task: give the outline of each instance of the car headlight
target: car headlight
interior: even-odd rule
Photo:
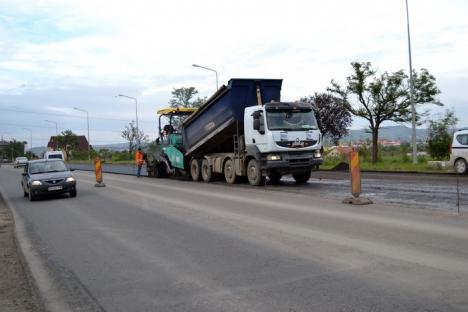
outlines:
[[[66,180],[66,182],[75,182],[76,181],[74,177],[68,177]]]
[[[41,181],[35,180],[36,181],[32,181],[31,184],[33,186],[38,186],[42,185]]]
[[[267,160],[271,161],[280,160],[281,160],[281,155],[274,154],[271,154],[267,155]]]
[[[314,153],[314,157],[316,158],[320,158],[322,156],[320,150],[316,150]]]

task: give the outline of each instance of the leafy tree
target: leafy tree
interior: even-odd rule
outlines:
[[[12,161],[17,157],[26,155],[24,153],[24,146],[28,143],[26,142],[11,140],[13,141],[9,141],[8,148],[9,149],[4,150],[4,155],[1,157],[10,158],[10,156]]]
[[[129,152],[130,154],[134,152],[139,144],[144,143],[146,143],[148,139],[148,136],[144,134],[143,130],[138,129],[138,132],[135,126],[135,122],[131,121],[124,129],[121,133],[121,137],[128,141],[129,147]]]
[[[438,160],[447,159],[450,155],[450,146],[452,139],[450,132],[450,128],[454,127],[457,124],[458,120],[453,110],[446,110],[445,115],[442,119],[433,121],[434,120],[429,121],[428,149],[428,151],[431,157]]]
[[[351,114],[366,119],[369,123],[369,128],[372,134],[372,162],[376,162],[378,158],[378,144],[379,130],[382,123],[386,121],[403,122],[409,122],[411,119],[411,110],[410,91],[408,77],[402,70],[392,73],[385,72],[381,75],[377,75],[376,70],[373,69],[370,62],[353,62],[351,65],[353,69],[353,74],[347,78],[346,86],[342,87],[332,79],[331,86],[328,90],[340,98],[344,106]],[[435,83],[435,77],[430,74],[426,69],[421,69],[419,73],[414,70],[413,79],[414,94],[413,101],[416,106],[430,103],[442,106],[436,97],[440,92]],[[422,114],[418,113],[416,117],[417,121],[421,119]],[[351,100],[350,95],[354,96]]]
[[[198,92],[195,87],[183,87],[179,88],[174,88],[172,92],[172,98],[169,102],[170,106],[175,108],[180,107],[185,107],[183,108],[192,107],[199,107],[206,102],[206,98],[199,98],[199,97],[194,100],[192,100]]]
[[[306,102],[311,104],[315,113],[322,134],[331,138],[334,144],[338,143],[339,139],[348,134],[348,127],[351,125],[352,119],[350,112],[345,107],[340,99],[328,93],[315,93],[313,96],[305,97],[300,100],[302,102]]]
[[[79,141],[78,137],[72,130],[68,129],[67,130],[60,132],[62,133],[57,136],[58,147],[66,153],[66,154],[68,160],[70,156],[73,150],[74,150],[78,147]]]

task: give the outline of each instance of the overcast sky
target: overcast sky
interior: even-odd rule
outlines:
[[[134,101],[114,96],[120,93],[138,98],[140,127],[153,139],[156,134],[156,110],[167,105],[173,88],[195,86],[200,92],[199,96],[209,96],[216,90],[214,73],[190,66],[195,63],[219,70],[220,85],[232,78],[283,78],[282,100],[295,100],[303,96],[325,91],[331,79],[342,81],[350,74],[350,61],[370,61],[381,71],[408,70],[405,0],[321,0],[256,1],[238,0],[189,1],[173,0],[169,1],[41,0],[0,0],[0,135],[29,141],[29,131],[22,128],[33,129],[33,146],[45,145],[49,137],[55,133],[55,126],[43,120],[57,121],[59,131],[70,129],[79,134],[86,134],[86,114],[72,109],[77,107],[90,111],[91,144],[119,143],[124,142],[119,133],[127,123],[136,118]],[[409,0],[414,69],[426,68],[436,76],[441,93],[440,98],[448,108],[455,108],[461,125],[468,126],[468,0]],[[366,124],[356,119],[352,128],[362,128]],[[436,117],[442,110],[434,108],[431,114]]]

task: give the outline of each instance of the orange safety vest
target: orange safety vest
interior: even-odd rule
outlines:
[[[143,152],[139,151],[137,151],[135,156],[135,160],[136,164],[140,166],[141,165],[144,163],[144,156]]]

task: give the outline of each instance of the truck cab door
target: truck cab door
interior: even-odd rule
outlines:
[[[266,125],[265,118],[265,114],[263,110],[254,111],[251,116],[253,120],[251,133],[250,142],[245,143],[256,145],[261,152],[267,147]]]

